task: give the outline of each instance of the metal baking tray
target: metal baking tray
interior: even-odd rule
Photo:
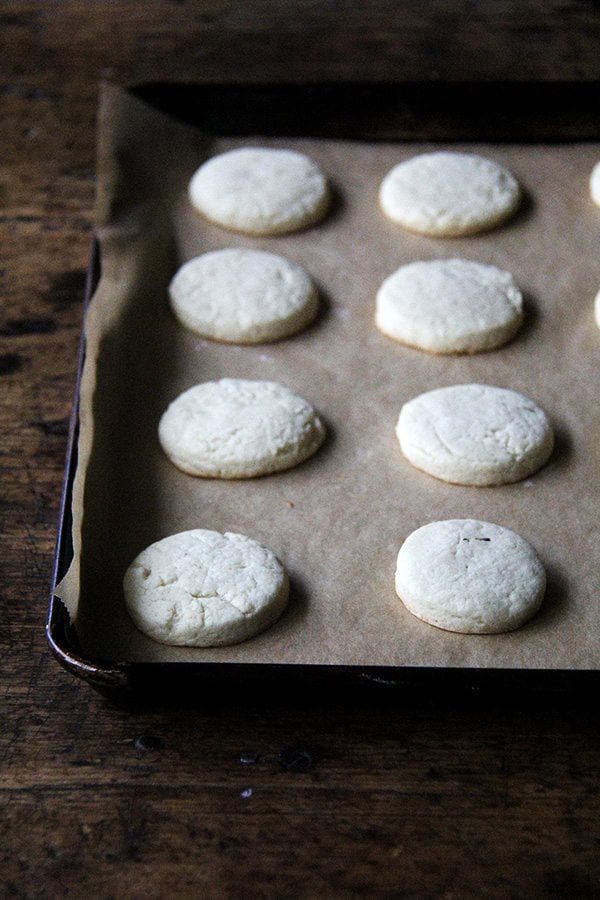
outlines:
[[[600,84],[386,84],[338,83],[299,85],[235,85],[146,84],[130,89],[135,96],[179,119],[224,136],[242,136],[248,133],[269,136],[385,140],[502,141],[543,142],[600,140]],[[64,668],[103,692],[118,695],[150,689],[163,691],[179,685],[187,692],[199,686],[240,693],[264,689],[275,693],[351,690],[380,690],[404,695],[413,689],[447,693],[498,692],[505,695],[520,691],[581,695],[597,688],[600,673],[595,670],[491,669],[366,666],[203,663],[149,663],[115,662],[92,658],[83,652],[66,607],[54,593],[73,556],[71,537],[71,496],[77,460],[78,411],[77,398],[85,351],[82,339],[68,445],[46,633],[53,654]],[[97,243],[93,245],[87,281],[85,303],[90,299],[102,268]]]

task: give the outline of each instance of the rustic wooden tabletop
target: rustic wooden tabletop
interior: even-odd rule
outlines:
[[[3,603],[0,622],[2,684],[0,894],[7,897],[600,897],[600,754],[597,703],[526,698],[510,699],[399,696],[275,699],[218,695],[116,706],[62,670],[47,651],[44,626],[93,215],[95,118],[98,80],[129,84],[148,80],[274,82],[362,80],[405,82],[530,81],[592,82],[600,78],[599,15],[592,2],[566,2],[385,2],[178,0],[44,0],[13,0],[0,8],[2,310],[0,330]]]

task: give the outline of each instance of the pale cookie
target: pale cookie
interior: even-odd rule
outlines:
[[[312,225],[325,214],[329,200],[329,192],[326,178],[317,165],[304,154],[289,150],[248,147],[229,151],[209,159],[194,174],[189,185],[189,194],[192,204],[211,221],[227,229],[255,235],[273,235],[295,231]]]
[[[325,428],[316,412],[307,401],[276,382],[225,378],[219,381],[202,383],[187,390],[172,402],[159,422],[159,440],[166,454],[179,469],[191,475],[226,479],[254,477],[291,468],[314,454],[325,438]]]
[[[123,583],[126,606],[131,617],[138,629],[156,641],[173,645],[205,647],[239,643],[265,630],[277,620],[286,606],[288,595],[288,579],[282,565],[271,551],[248,537],[238,534],[197,529],[169,536],[149,546],[136,557],[127,570]]]
[[[198,334],[214,340],[246,344],[277,340],[295,333],[310,323],[315,317],[318,307],[318,294],[310,278],[303,268],[276,254],[246,249],[225,249],[207,253],[190,260],[179,269],[169,285],[169,293],[172,307],[180,323]]]
[[[411,613],[428,624],[450,631],[468,634],[502,633],[516,629],[536,613],[543,599],[546,583],[545,570],[532,546],[524,539],[509,529],[485,522],[467,519],[434,522],[417,529],[406,539],[398,555],[395,581],[397,594]]]
[[[594,315],[597,326],[600,328],[600,290],[595,297],[594,306]]]
[[[396,429],[402,452],[415,467],[447,482],[466,485],[493,485],[515,482],[532,474],[546,462],[553,448],[553,431],[543,410],[527,397],[514,391],[481,384],[464,384],[437,389],[418,396],[402,406]]]
[[[590,194],[593,201],[596,205],[600,206],[600,161],[593,167],[590,178]]]
[[[396,165],[383,180],[379,195],[381,207],[388,218],[412,231],[432,236],[448,237],[472,234],[491,228],[508,218],[516,209],[520,200],[520,189],[517,181],[510,172],[495,162],[474,154],[443,151],[423,154]]]
[[[375,323],[381,332],[405,344],[434,353],[471,353],[498,347],[514,336],[522,321],[522,295],[511,274],[495,267],[459,259],[412,263],[402,267],[384,281],[377,295]]]

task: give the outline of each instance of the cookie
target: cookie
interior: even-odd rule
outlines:
[[[129,614],[138,629],[154,640],[166,644],[199,647],[208,647],[239,643],[265,630],[277,620],[286,606],[288,595],[288,578],[281,563],[271,551],[244,535],[197,529],[169,536],[149,546],[135,558],[125,573],[123,584],[125,601]]]
[[[469,518],[433,522],[416,530],[406,540],[399,551],[395,578],[396,592],[408,610],[424,622],[445,630],[467,634],[503,633],[518,628],[538,611],[544,596],[546,584],[545,570],[535,550],[524,538],[507,528]]]
[[[287,469],[299,464],[315,453],[324,440],[326,429],[311,404],[277,382],[226,378],[221,380],[199,384],[187,390],[171,403],[159,422],[159,440],[169,459],[181,470],[195,476],[229,479],[254,477]]]
[[[247,147],[229,151],[209,159],[194,174],[189,185],[189,195],[193,206],[211,221],[227,229],[254,235],[274,235],[297,231],[315,223],[325,214],[330,199],[326,178],[318,166],[304,154],[289,150]]]
[[[384,281],[377,295],[375,323],[381,332],[401,342],[420,349],[439,354],[456,353],[472,353],[498,347],[514,336],[522,321],[522,295],[511,274],[492,266],[460,259],[450,259],[413,263],[401,267]]]
[[[600,290],[596,295],[594,303],[594,315],[596,324],[600,329]]]
[[[474,234],[498,225],[512,215],[520,203],[520,190],[518,182],[508,170],[493,161],[475,154],[443,151],[419,155],[397,165],[385,177],[380,188],[380,204],[387,217],[409,230],[430,236],[447,237]]]
[[[544,411],[529,398],[514,391],[483,384],[463,384],[433,390],[416,397],[402,407],[396,429],[396,433],[403,453],[413,466],[439,479],[456,484],[480,486],[516,482],[534,473],[547,461],[553,448],[553,431]]]
[[[591,198],[596,205],[600,206],[600,161],[593,168],[591,173],[589,185]]]
[[[313,320],[318,308],[318,294],[309,276],[303,268],[278,255],[260,251],[233,248],[209,252],[188,261],[179,269],[169,285],[169,294],[172,307],[180,323],[197,334],[218,341],[247,344],[278,340],[298,332]]]

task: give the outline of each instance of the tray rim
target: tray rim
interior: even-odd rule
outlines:
[[[266,686],[276,682],[281,690],[313,691],[316,685],[347,689],[361,687],[404,695],[415,690],[447,694],[535,692],[554,695],[585,696],[600,685],[600,669],[544,669],[493,667],[413,667],[271,663],[151,662],[110,661],[86,655],[80,646],[67,609],[55,592],[72,558],[71,519],[71,496],[77,461],[79,391],[85,355],[83,319],[78,352],[74,395],[70,419],[45,632],[50,650],[62,667],[94,688],[113,697],[124,694],[138,693],[150,685],[161,686],[180,680],[188,685],[197,679],[215,682],[224,688],[239,687],[246,691],[252,686]],[[465,84],[397,84],[370,82],[335,82],[298,84],[272,83],[252,84],[227,82],[194,84],[173,82],[145,82],[126,89],[147,103],[153,91],[197,90],[216,100],[224,94],[237,95],[241,103],[249,97],[296,95],[308,98],[323,90],[335,95],[357,93],[363,97],[378,91],[413,93],[418,98],[424,90],[432,97],[463,88]],[[533,82],[523,85],[490,82],[471,85],[478,91],[493,93],[496,98],[515,89],[549,100],[558,85],[564,91],[576,91],[583,105],[600,96],[600,82],[566,83]],[[581,142],[600,139],[600,119],[593,104],[589,108],[590,128],[584,137],[560,134],[560,120],[554,116],[551,126],[557,130],[556,138],[518,135],[519,143]],[[83,305],[83,318],[100,276],[101,258],[99,241],[94,234],[86,277]],[[434,141],[471,140],[484,143],[489,141],[478,132],[471,136],[424,138]],[[413,125],[410,134],[396,135],[396,140],[419,140]],[[511,140],[495,136],[494,141]]]

